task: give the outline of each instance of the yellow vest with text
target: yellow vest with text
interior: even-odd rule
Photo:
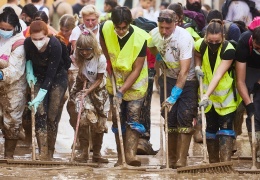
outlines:
[[[237,100],[235,101],[232,85],[232,84],[234,80],[230,75],[228,70],[220,80],[217,86],[210,96],[209,99],[210,99],[212,103],[210,103],[208,107],[205,109],[205,113],[209,111],[212,107],[212,105],[213,105],[217,113],[222,116],[233,112],[237,109],[237,107],[241,101],[242,100],[238,93],[239,92],[236,92]],[[223,45],[221,45],[217,53],[217,57],[213,72],[212,72],[209,60],[208,51],[208,47],[207,47],[203,57],[202,64],[202,70],[204,74],[203,83],[203,94],[206,92],[215,72],[219,66],[221,62],[220,54],[222,46]],[[202,38],[195,43],[195,47],[198,52],[199,52],[199,48],[201,44],[204,39]],[[229,43],[224,51],[231,49],[235,49],[234,48],[231,43]]]
[[[147,33],[141,29],[140,29],[135,26],[131,25],[133,27],[134,31],[129,38],[124,46],[120,51],[120,48],[117,35],[114,31],[114,26],[111,20],[109,20],[104,23],[102,31],[112,66],[115,77],[117,89],[123,86],[124,83],[133,70],[132,67],[142,48],[146,40],[148,44],[152,37]],[[139,76],[131,87],[124,93],[123,98],[126,101],[136,100],[144,97],[146,93],[148,85],[148,73],[147,60],[145,62]],[[106,86],[109,94],[113,94],[111,80],[109,75],[107,79],[107,84]]]

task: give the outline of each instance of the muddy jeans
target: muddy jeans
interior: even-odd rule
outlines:
[[[24,75],[19,82],[15,82],[12,86],[13,87],[7,87],[7,92],[4,90],[0,92],[0,122],[1,128],[6,139],[18,139],[19,129],[22,124],[22,117],[26,102],[26,81]]]
[[[150,68],[149,70],[148,68],[148,87],[145,99],[143,105],[141,109],[140,122],[145,127],[146,131],[146,132],[143,136],[144,139],[150,140],[150,135],[151,117],[151,111],[150,113],[151,107],[151,101],[153,92],[153,88],[154,78],[156,72],[154,68]]]
[[[171,129],[188,128],[192,128],[193,126],[192,121],[193,123],[193,118],[197,116],[198,98],[198,82],[194,80],[195,81],[186,81],[185,85],[182,92],[180,96],[176,102],[173,106],[171,110],[168,114],[168,124],[169,130]],[[177,80],[172,78],[167,77],[167,97],[169,97],[171,93],[172,88],[175,86]],[[162,74],[159,79],[160,91],[160,103],[164,102],[164,82],[163,77],[164,75]],[[164,112],[162,112],[162,116],[164,117]]]
[[[36,135],[43,134],[48,134],[48,142],[50,137],[54,142],[53,147],[55,144],[57,134],[59,119],[59,109],[66,91],[68,82],[67,71],[63,70],[57,74],[50,89],[48,91],[42,103],[40,103],[35,116],[35,121]],[[36,97],[40,88],[42,81],[38,80],[36,84],[35,85],[35,91],[34,93],[35,97]]]

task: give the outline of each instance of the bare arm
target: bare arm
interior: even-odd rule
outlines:
[[[137,78],[138,78],[143,67],[144,61],[145,61],[145,57],[137,57],[137,58],[134,63],[133,65],[133,69],[129,76],[127,78],[123,85],[123,86],[118,90],[124,94],[135,82]]]
[[[87,89],[81,91],[83,94],[84,92],[84,97],[88,95],[89,94],[98,87],[101,83],[103,79],[104,73],[98,73],[97,76],[97,78],[95,82]]]
[[[194,52],[195,56],[194,55],[195,61],[195,66],[201,66],[202,62],[202,57],[200,53],[195,50]]]
[[[250,103],[251,103],[250,96],[249,98],[248,90],[246,86],[245,80],[246,76],[246,63],[243,63],[236,61],[236,76],[237,88],[239,93],[243,100],[246,106],[247,105]]]
[[[180,71],[177,79],[176,86],[182,89],[183,89],[184,86],[189,72],[191,62],[191,58],[185,60],[181,60],[180,62],[180,66],[181,70]]]

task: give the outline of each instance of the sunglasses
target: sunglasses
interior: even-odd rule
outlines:
[[[169,18],[162,17],[158,17],[158,22],[164,22],[165,21],[167,23],[172,23],[173,21],[173,19]]]
[[[120,31],[120,30],[125,32],[126,31],[129,29],[129,26],[122,27],[118,27],[116,26],[114,27],[115,31]]]
[[[90,51],[94,49],[90,47],[86,48],[82,48],[78,47],[76,48],[80,51]]]

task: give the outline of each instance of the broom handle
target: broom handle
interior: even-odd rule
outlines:
[[[119,110],[116,104],[113,103],[113,106],[116,112],[117,123],[118,129],[118,133],[119,137],[120,147],[122,158],[122,163],[125,168],[126,166],[125,154],[124,147],[122,133],[121,125],[121,121],[119,113]],[[114,75],[112,73],[111,78],[113,90],[113,94],[115,98],[116,95],[116,84]]]
[[[252,134],[252,165],[251,169],[254,170],[256,170],[257,169],[256,164],[256,141],[255,137],[256,139],[255,134],[255,117],[254,114],[251,118],[251,122]],[[253,101],[253,94],[251,94],[250,96],[252,103]]]
[[[78,131],[79,127],[79,125],[81,114],[82,109],[83,105],[84,96],[83,92],[80,99],[80,105],[78,114],[77,119],[76,129],[75,131],[73,145],[71,156],[71,162],[75,161],[74,160],[75,153],[75,149],[77,138]],[[87,89],[86,88],[86,85],[87,81],[85,80],[84,79],[83,90]]]
[[[206,140],[206,119],[204,110],[204,106],[201,106],[201,111],[202,123],[202,127],[203,143],[203,162],[205,162],[206,164],[207,160],[207,155]],[[200,77],[199,80],[200,86],[199,84],[200,88],[200,97],[202,100],[203,94],[203,86],[202,77]]]
[[[32,135],[32,160],[35,161],[36,159],[36,152],[35,143],[36,145],[35,140],[35,116],[34,107],[32,107],[31,110],[31,119],[32,123],[31,121]],[[32,81],[31,84],[31,102],[34,98],[34,85]]]
[[[169,159],[168,154],[169,156],[168,143],[168,109],[166,105],[165,109],[164,113],[165,111],[165,139],[166,155],[166,169],[170,168],[169,167]],[[164,101],[166,101],[167,97],[167,83],[166,74],[166,70],[165,68],[163,73],[164,75]]]

